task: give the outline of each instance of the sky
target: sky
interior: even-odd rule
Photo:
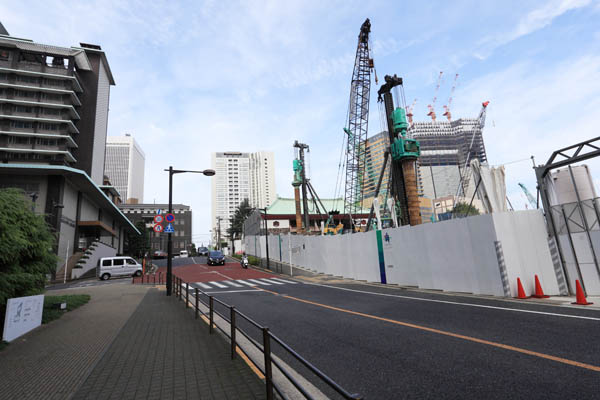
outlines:
[[[600,99],[600,1],[585,0],[515,1],[492,2],[478,1],[327,1],[296,0],[276,1],[47,1],[0,1],[0,20],[11,35],[58,46],[78,46],[80,42],[99,44],[106,53],[117,85],[111,88],[108,136],[131,134],[146,153],[144,202],[168,202],[168,168],[200,170],[210,168],[212,151],[274,151],[277,193],[282,197],[292,197],[293,141],[298,140],[309,145],[309,175],[319,197],[333,197],[335,191],[358,34],[365,17],[371,20],[371,48],[380,84],[387,73],[403,77],[407,102],[417,99],[414,120],[427,120],[427,105],[433,100],[438,73],[444,71],[436,105],[439,117],[447,103],[455,74],[459,74],[452,104],[452,117],[477,117],[483,101],[490,101],[484,137],[489,164],[505,166],[507,193],[515,209],[524,209],[526,200],[517,183],[524,183],[535,196],[535,177],[530,158],[533,154],[538,165],[545,162],[554,150],[598,136],[598,114]],[[195,244],[208,243],[211,207],[210,178],[194,174],[175,175],[173,201],[190,205],[193,211],[193,232]],[[372,81],[369,136],[382,131],[376,97],[377,85]],[[600,185],[600,159],[589,163],[597,189]]]

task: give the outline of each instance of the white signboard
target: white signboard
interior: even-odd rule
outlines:
[[[44,295],[32,296],[8,299],[6,311],[3,335],[3,340],[9,342],[28,332],[37,327],[41,324],[44,300]]]

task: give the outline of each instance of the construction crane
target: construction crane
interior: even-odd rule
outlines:
[[[453,94],[455,90],[456,86],[456,83],[459,75],[460,74],[456,73],[450,93],[448,104],[443,106],[443,107],[445,111],[443,115],[447,117],[448,121],[451,121],[451,113],[450,108],[453,98]]]
[[[414,117],[413,110],[415,105],[417,101],[417,99],[416,97],[411,105],[412,106],[407,107],[407,113],[406,115],[408,119],[409,125],[412,126],[413,122],[413,115]]]
[[[401,77],[385,75],[385,82],[378,91],[378,101],[383,102],[388,128],[390,147],[384,154],[384,159],[374,198],[378,197],[382,179],[386,170],[388,161],[391,155],[390,191],[392,202],[391,214],[397,218],[393,221],[394,226],[403,225],[417,225],[421,223],[421,219],[416,176],[416,161],[420,155],[420,146],[418,141],[409,137],[407,133],[408,126],[404,96],[403,81]],[[397,99],[399,104],[395,107],[391,90],[397,86],[400,90],[400,99]],[[374,209],[372,205],[367,226],[367,231],[370,227]]]
[[[349,105],[349,116],[348,125],[344,129],[347,137],[346,156],[346,175],[344,205],[344,213],[350,216],[350,226],[354,225],[353,217],[362,207],[362,187],[365,164],[365,150],[363,144],[367,137],[371,77],[371,73],[374,69],[374,62],[370,56],[369,43],[369,37],[371,26],[368,17],[361,27],[359,35],[351,86]]]
[[[443,71],[440,71],[438,78],[434,96],[432,103],[428,105],[428,107],[429,111],[427,115],[431,117],[432,121],[436,121],[435,104],[437,99],[437,95],[440,87],[443,73]]]
[[[524,193],[531,207],[534,209],[538,208],[536,199],[533,197],[524,184],[520,183],[517,184],[520,186]]]

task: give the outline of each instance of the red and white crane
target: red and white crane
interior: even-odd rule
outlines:
[[[447,117],[448,121],[451,121],[451,114],[450,107],[452,102],[453,96],[454,91],[456,87],[456,83],[459,75],[460,74],[456,73],[454,78],[453,85],[450,92],[450,96],[448,101],[448,105],[444,105],[443,107],[445,111],[443,115]]]
[[[408,119],[409,124],[412,125],[413,123],[413,115],[414,117],[413,110],[415,105],[417,101],[417,98],[415,98],[412,104],[408,107],[406,107],[407,114],[406,115]]]
[[[429,111],[427,115],[431,117],[432,121],[436,121],[435,104],[437,99],[437,95],[440,87],[443,71],[440,71],[438,78],[434,97],[432,103],[428,105],[428,107]]]

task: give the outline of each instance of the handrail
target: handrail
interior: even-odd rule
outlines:
[[[273,358],[270,344],[271,338],[323,382],[347,400],[361,400],[361,396],[357,394],[351,394],[323,372],[299,354],[274,334],[266,327],[264,327],[234,307],[195,287],[190,286],[180,278],[173,276],[175,297],[186,302],[185,307],[188,308],[190,295],[194,301],[192,307],[195,312],[195,318],[198,318],[199,313],[209,318],[209,333],[212,334],[214,325],[231,341],[231,358],[234,359],[237,347],[235,332],[240,333],[263,354],[265,363],[261,371],[265,376],[267,400],[272,400],[276,391],[282,398],[286,397],[272,380],[272,363],[305,398],[312,400],[313,398],[307,390],[283,366],[281,362]],[[237,327],[236,320],[238,315],[262,331],[263,340],[262,349],[260,343],[243,330]],[[214,313],[230,324],[231,333],[227,333],[226,330],[214,323]],[[229,318],[215,309],[214,301],[230,309],[230,314]],[[260,368],[243,349],[239,348],[259,370]],[[209,298],[208,304],[200,300],[199,293]],[[199,302],[208,308],[208,314],[200,310]],[[181,291],[185,290],[185,300]]]

